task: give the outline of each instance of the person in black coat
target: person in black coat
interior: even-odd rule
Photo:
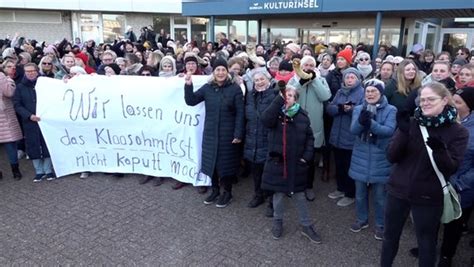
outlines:
[[[305,196],[304,192],[307,186],[307,182],[306,178],[309,166],[307,163],[313,160],[314,148],[314,138],[307,112],[303,110],[297,102],[298,94],[295,88],[290,86],[285,86],[284,82],[280,81],[278,85],[282,92],[274,98],[271,104],[263,113],[261,119],[263,125],[270,128],[268,136],[268,155],[265,163],[262,180],[262,189],[274,191],[273,204],[274,211],[272,233],[274,239],[279,239],[283,231],[283,217],[284,207],[283,205],[284,197],[288,195],[294,200],[299,214],[300,223],[303,227],[301,233],[315,243],[320,243],[322,238],[314,231],[312,219],[310,218]]]
[[[380,266],[392,266],[398,251],[400,239],[405,222],[411,211],[413,219],[419,250],[419,266],[435,266],[437,255],[437,244],[440,222],[443,209],[443,190],[429,157],[426,146],[431,148],[434,161],[444,177],[448,178],[456,172],[462,162],[467,146],[469,135],[468,131],[456,121],[457,113],[450,93],[445,86],[437,82],[432,82],[423,86],[419,91],[420,106],[415,109],[414,119],[410,119],[410,111],[406,110],[397,113],[397,121],[398,129],[395,133],[387,150],[387,158],[393,165],[387,186],[387,191],[384,234]],[[429,136],[425,143],[419,126],[425,126]]]
[[[39,69],[35,63],[28,63],[24,65],[25,74],[22,80],[18,86],[13,99],[15,111],[19,114],[23,124],[26,144],[26,152],[30,159],[32,159],[36,174],[33,181],[38,183],[44,179],[51,180],[55,178],[52,167],[52,163],[50,157],[49,152],[42,134],[39,127],[38,122],[40,119],[36,114],[36,101],[37,103],[35,87]]]
[[[272,102],[277,92],[272,88],[270,80],[271,76],[267,72],[261,71],[257,71],[252,76],[254,87],[252,91],[246,94],[245,116],[246,120],[246,129],[244,151],[244,159],[248,161],[252,167],[250,167],[254,183],[254,196],[247,206],[250,208],[255,208],[264,202],[265,195],[263,190],[261,188],[263,169],[267,154],[268,144],[267,137],[269,129],[263,125],[261,118],[262,114]]]
[[[185,77],[185,98],[186,104],[193,106],[205,101],[206,116],[203,134],[202,153],[202,161],[201,172],[212,178],[212,192],[204,201],[205,204],[212,204],[217,200],[216,207],[222,208],[227,206],[230,202],[232,198],[232,183],[238,171],[239,161],[238,145],[242,140],[244,132],[244,108],[243,95],[242,91],[238,85],[233,83],[228,71],[227,63],[224,59],[220,58],[214,62],[214,69],[211,81],[200,88],[195,92],[193,90],[192,77],[191,73],[187,73]],[[224,193],[220,196],[220,184],[223,185]]]

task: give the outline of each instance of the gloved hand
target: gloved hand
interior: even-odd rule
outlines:
[[[363,126],[367,128],[370,128],[371,122],[372,113],[369,111],[365,109],[363,109],[360,113],[358,120],[359,123]]]
[[[302,77],[299,81],[300,84],[303,85],[310,81],[314,80],[316,78],[316,74],[313,70],[304,71],[307,72],[305,73],[311,74],[311,78],[307,79],[302,79]]]
[[[446,149],[446,144],[440,139],[436,137],[429,136],[426,143],[433,151],[441,150],[442,149]]]
[[[410,112],[406,110],[401,111],[397,112],[396,117],[397,124],[400,131],[405,132],[403,133],[408,133],[410,128]]]

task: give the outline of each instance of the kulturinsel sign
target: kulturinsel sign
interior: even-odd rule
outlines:
[[[249,9],[248,7],[249,13],[264,13],[269,12],[267,13],[282,12],[287,13],[304,12],[312,12],[322,9],[318,4],[318,0],[272,0],[248,0]]]

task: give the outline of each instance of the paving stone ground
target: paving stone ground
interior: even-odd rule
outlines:
[[[323,243],[319,245],[313,244],[300,235],[297,216],[289,202],[284,224],[284,234],[280,240],[273,240],[270,233],[271,219],[264,217],[264,205],[252,210],[245,206],[252,197],[252,182],[250,178],[241,178],[234,188],[234,199],[229,207],[222,209],[202,204],[205,196],[199,195],[191,185],[176,191],[171,189],[172,181],[168,180],[160,187],[154,187],[152,183],[139,185],[140,175],[128,175],[121,179],[102,174],[95,174],[87,179],[79,179],[76,174],[53,181],[32,182],[33,170],[31,162],[24,159],[20,162],[24,178],[20,181],[14,181],[10,176],[10,172],[4,149],[0,149],[0,166],[5,176],[0,182],[0,266],[23,266],[40,265],[47,266],[70,265],[95,266],[99,265],[144,266],[352,266],[378,266],[382,242],[374,240],[373,225],[360,233],[350,233],[349,226],[355,219],[354,206],[345,208],[337,207],[334,201],[326,197],[335,187],[335,182],[323,183],[318,177],[315,182],[316,200],[308,203],[318,232],[322,235]],[[415,245],[413,225],[407,222],[400,244],[400,249],[394,266],[417,266],[417,260],[408,255],[408,249]],[[474,251],[467,245],[474,235],[463,237],[456,259],[456,266],[468,266],[469,258],[474,255]]]

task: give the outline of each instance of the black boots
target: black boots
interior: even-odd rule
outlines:
[[[20,180],[22,177],[22,175],[19,169],[19,165],[18,163],[16,164],[11,164],[11,166],[13,177],[16,180]]]

